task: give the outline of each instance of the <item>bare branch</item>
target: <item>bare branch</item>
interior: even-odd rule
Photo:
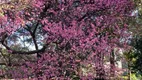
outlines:
[[[44,52],[47,46],[45,45],[46,46],[42,46],[44,47],[38,50],[28,51],[29,52],[23,51],[17,51],[12,49],[5,44],[3,42],[2,44],[5,48],[11,52],[11,54],[24,54],[22,55],[27,54],[28,55],[32,54]]]

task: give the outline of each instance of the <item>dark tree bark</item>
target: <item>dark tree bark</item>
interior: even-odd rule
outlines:
[[[115,64],[114,57],[115,59],[114,50],[112,50],[112,52],[110,54],[110,76],[113,77],[115,76],[115,69],[114,71],[115,67]]]

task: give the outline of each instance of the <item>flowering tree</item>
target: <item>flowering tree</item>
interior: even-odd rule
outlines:
[[[44,78],[49,79],[53,78],[58,79],[71,79],[75,74],[78,78],[83,79],[92,79],[94,78],[104,80],[108,75],[106,73],[112,72],[112,76],[115,74],[115,70],[113,56],[112,52],[114,48],[119,47],[126,47],[127,42],[127,38],[129,35],[127,32],[127,28],[126,19],[130,17],[131,12],[133,8],[133,4],[132,1],[124,0],[51,0],[53,1],[47,0],[31,0],[28,7],[21,8],[17,10],[16,8],[12,9],[2,9],[3,14],[0,18],[1,22],[0,33],[2,37],[0,41],[3,46],[12,54],[22,54],[26,55],[33,54],[37,54],[37,62],[25,62],[22,66],[19,72],[13,70],[9,73],[14,72],[13,78],[24,77],[29,77],[33,76],[38,78]],[[28,31],[33,41],[36,50],[30,51],[22,51],[14,50],[8,46],[7,42],[8,36],[12,35],[18,28],[23,28]],[[95,74],[88,73],[87,77],[83,75],[80,70],[80,66],[84,65],[88,65],[90,64],[94,66]],[[37,38],[37,32],[39,29],[42,30],[40,34],[44,37],[42,48],[39,49]],[[110,69],[112,70],[106,70],[104,58],[109,55],[111,59],[110,64],[111,62]],[[29,0],[25,0],[25,2]]]

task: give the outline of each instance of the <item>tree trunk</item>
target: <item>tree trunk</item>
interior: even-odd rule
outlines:
[[[95,58],[96,72],[96,76],[95,80],[105,80],[105,76],[104,63],[103,58],[104,60],[104,54],[102,53],[98,53]]]
[[[110,77],[114,77],[115,75],[115,64],[114,57],[115,59],[114,50],[112,50],[112,52],[110,54]]]
[[[130,65],[130,61],[128,61],[128,80],[131,80],[131,72]]]

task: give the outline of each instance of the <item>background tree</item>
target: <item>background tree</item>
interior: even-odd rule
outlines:
[[[135,58],[134,66],[133,64],[132,67],[134,71],[135,72],[141,74],[142,74],[141,71],[142,73],[141,67],[142,69],[142,66],[139,64],[141,64],[141,60],[140,60],[142,56],[141,51],[142,53],[141,48],[142,48],[141,45],[142,42],[141,39],[142,41],[141,37],[137,37],[133,39],[135,41],[132,43],[132,47],[133,46],[135,51],[134,52],[133,54],[135,54],[131,57],[134,58]]]
[[[141,44],[140,46],[141,42],[141,35],[142,37],[141,32],[142,29],[141,28],[142,22],[141,24],[142,18],[142,1],[140,0],[134,0],[135,4],[135,9],[132,14],[133,17],[128,21],[129,23],[129,31],[131,32],[131,36],[132,38],[130,44],[132,46],[132,50],[127,52],[131,52],[127,54],[127,58],[129,58],[130,62],[129,67],[131,71],[132,69],[132,73],[136,74],[137,77],[138,77],[137,75],[141,75],[141,70],[138,69],[138,65],[140,69],[142,67],[139,65],[141,61],[140,59],[141,57],[141,48],[140,50]]]

